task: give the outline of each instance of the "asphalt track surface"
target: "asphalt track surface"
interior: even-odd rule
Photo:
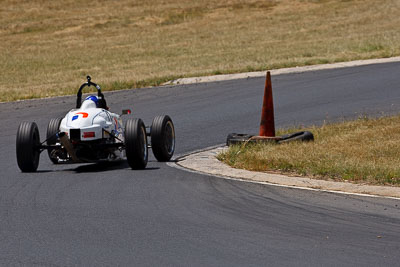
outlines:
[[[17,167],[15,153],[15,134],[20,121],[37,121],[43,140],[48,121],[53,117],[64,115],[75,104],[75,97],[59,98],[0,104],[0,170],[0,265],[47,266],[124,266],[128,265],[153,266],[322,266],[400,266],[400,201],[380,198],[361,197],[245,183],[196,174],[170,167],[151,158],[146,171],[131,171],[125,163],[102,165],[91,164],[54,166],[43,152],[38,173],[21,173]],[[194,85],[143,89],[107,93],[106,98],[113,112],[132,107],[134,115],[149,124],[156,114],[169,114],[175,122],[177,139],[177,154],[183,154],[209,146],[224,143],[229,132],[257,133],[264,82],[263,78],[241,80]],[[400,62],[352,68],[274,76],[272,80],[274,89],[276,124],[278,128],[293,125],[307,125],[352,118],[367,115],[375,116],[400,113]]]

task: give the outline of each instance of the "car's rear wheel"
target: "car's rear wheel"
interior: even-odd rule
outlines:
[[[55,145],[59,140],[59,139],[56,134],[59,133],[59,129],[62,119],[63,118],[54,118],[52,119],[51,119],[48,125],[47,130],[46,137],[47,141],[47,145]],[[53,155],[52,154],[55,149],[49,148],[48,150],[47,148],[48,155],[50,159],[54,164],[58,164],[59,162],[57,158]]]
[[[146,167],[148,160],[148,147],[146,131],[145,125],[141,119],[130,119],[126,122],[125,129],[125,147],[127,159],[128,163],[132,169],[143,169]]]
[[[175,150],[175,134],[174,125],[171,119],[167,114],[162,116],[158,116],[154,118],[152,123],[151,130],[151,142],[153,153],[157,160],[162,162],[169,161],[173,155]]]
[[[22,122],[19,126],[17,133],[16,142],[16,149],[17,161],[18,165],[22,172],[35,172],[37,169],[39,164],[40,152],[39,147],[40,143],[40,139],[39,132],[37,125],[33,122]]]

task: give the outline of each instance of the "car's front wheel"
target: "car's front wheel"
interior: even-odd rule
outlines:
[[[125,129],[125,145],[126,155],[129,166],[133,169],[145,169],[148,161],[148,147],[146,131],[145,125],[141,119],[130,119],[126,122]]]
[[[37,169],[39,164],[40,152],[39,148],[40,142],[39,130],[36,123],[32,122],[22,122],[19,126],[17,133],[16,142],[16,149],[17,161],[18,165],[22,172],[35,172]]]

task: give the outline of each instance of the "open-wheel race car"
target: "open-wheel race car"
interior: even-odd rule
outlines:
[[[151,148],[156,159],[162,162],[171,160],[175,149],[175,134],[174,125],[169,115],[156,116],[153,120],[151,127],[146,127],[142,120],[138,118],[128,119],[124,125],[120,116],[131,113],[129,109],[123,110],[121,115],[116,114],[109,111],[103,94],[99,85],[92,82],[90,76],[86,76],[88,81],[81,85],[77,94],[76,108],[68,112],[64,118],[57,118],[51,119],[47,128],[46,139],[41,143],[38,128],[36,122],[22,122],[19,126],[16,139],[16,145],[17,163],[22,172],[33,172],[37,170],[39,163],[40,153],[47,150],[49,158],[54,164],[69,163],[93,163],[126,159],[132,169],[144,169],[148,161],[148,148]],[[88,96],[82,103],[82,90],[86,87],[94,86],[97,90],[97,96]],[[151,144],[147,143],[150,136]]]

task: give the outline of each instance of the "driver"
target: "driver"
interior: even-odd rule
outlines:
[[[100,106],[98,105],[99,101],[98,98],[95,96],[91,95],[91,96],[86,97],[84,101],[83,101],[81,106],[80,109],[99,108],[98,107]]]
[[[85,101],[88,100],[90,100],[94,102],[96,105],[96,107],[99,107],[99,101],[98,97],[97,97],[93,95],[87,97],[86,96]]]
[[[87,97],[86,97],[83,103],[82,104],[81,108],[101,108],[109,110],[107,106],[104,98],[99,99],[97,96],[91,95]]]

